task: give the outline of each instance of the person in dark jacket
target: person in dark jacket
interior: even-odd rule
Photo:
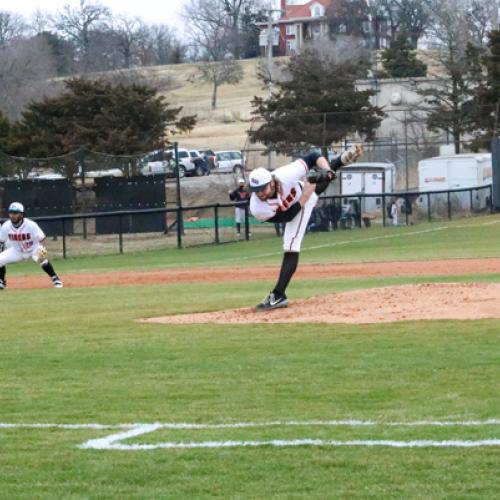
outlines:
[[[248,202],[250,197],[250,193],[246,186],[245,179],[241,178],[238,181],[238,187],[233,191],[229,192],[229,196],[231,201],[236,202]],[[235,207],[235,216],[236,232],[239,237],[241,233],[241,224],[245,222],[245,207],[242,205]]]

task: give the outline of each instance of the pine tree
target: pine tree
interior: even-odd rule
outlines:
[[[427,67],[425,63],[417,59],[416,52],[409,41],[405,38],[400,38],[391,44],[391,47],[386,49],[382,52],[382,59],[384,70],[383,76],[391,78],[404,78],[425,77],[427,72]]]
[[[469,56],[471,65],[474,69],[471,76],[476,78],[476,85],[474,91],[474,124],[477,131],[474,146],[475,149],[486,148],[490,147],[491,137],[500,135],[500,120],[499,116],[500,106],[500,30],[494,30],[488,34],[488,50],[484,54],[478,51],[471,52]]]
[[[292,58],[287,66],[288,77],[276,83],[276,90],[270,99],[255,97],[252,102],[254,115],[265,122],[258,129],[249,131],[249,137],[252,143],[260,142],[279,153],[288,153],[304,149],[313,145],[325,147],[357,133],[367,138],[372,138],[383,114],[381,109],[370,104],[369,98],[374,95],[374,91],[358,91],[355,87],[355,80],[360,74],[360,67],[352,63],[339,64],[320,56],[315,51],[306,51]]]
[[[190,131],[195,125],[195,116],[179,117],[182,107],[170,107],[163,97],[156,95],[156,90],[143,85],[127,85],[81,79],[73,79],[65,82],[66,92],[54,98],[46,98],[42,101],[31,103],[23,114],[21,121],[14,126],[13,141],[17,154],[40,157],[62,155],[80,148],[86,148],[94,151],[118,155],[127,155],[147,152],[164,146],[170,133]]]
[[[2,114],[0,109],[0,152],[5,152],[8,150],[9,146],[10,128],[10,124],[7,118]]]

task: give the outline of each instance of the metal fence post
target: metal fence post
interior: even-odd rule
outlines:
[[[63,255],[63,259],[66,259],[67,257],[66,246],[66,227],[65,220],[64,218],[60,221],[62,221],[62,237]]]
[[[215,242],[216,244],[220,244],[219,230],[219,205],[217,204],[215,205],[214,206],[214,224],[215,238]]]
[[[176,213],[177,219],[177,247],[181,250],[183,245],[182,238],[182,222],[183,216],[182,209],[181,207],[177,207]]]
[[[447,201],[448,215],[448,219],[450,220],[452,219],[451,206],[451,198],[450,191],[448,191],[447,194]]]
[[[493,185],[490,185],[489,187],[490,197],[489,197],[490,213],[493,214],[494,212],[493,194]]]
[[[431,222],[431,198],[430,193],[427,193],[427,208],[428,222]]]
[[[383,227],[387,226],[386,225],[386,213],[387,215],[386,208],[386,198],[384,194],[382,197],[382,209]]]
[[[471,188],[469,192],[470,196],[470,208],[471,216],[473,213],[473,191]]]
[[[250,230],[249,211],[249,205],[247,202],[244,207],[245,211],[245,240],[248,241],[249,241],[250,237]]]
[[[118,216],[119,222],[119,253],[122,254],[123,254],[123,235],[122,216],[120,215]]]
[[[359,217],[356,218],[356,223],[359,229],[360,228],[362,227],[362,199],[364,199],[360,196],[358,197],[359,207]]]

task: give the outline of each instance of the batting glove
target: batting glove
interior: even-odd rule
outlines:
[[[356,144],[356,145],[343,152],[341,155],[341,161],[344,166],[354,162],[358,160],[363,153],[363,148],[361,144]]]

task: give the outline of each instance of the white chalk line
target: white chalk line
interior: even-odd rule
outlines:
[[[176,441],[153,443],[137,443],[127,444],[123,441],[155,432],[162,429],[180,430],[227,429],[283,427],[357,427],[480,427],[500,425],[500,419],[492,418],[483,420],[446,420],[388,421],[346,419],[342,420],[295,420],[259,422],[203,423],[189,423],[185,422],[175,423],[139,423],[117,424],[85,423],[76,424],[56,423],[0,423],[0,429],[51,429],[74,430],[118,430],[122,431],[99,438],[89,440],[79,445],[79,449],[92,450],[140,451],[147,451],[161,449],[205,449],[247,447],[296,447],[301,446],[356,447],[429,448],[443,447],[466,448],[490,446],[500,446],[500,439],[494,438],[475,440],[388,440],[371,439],[357,440],[293,439],[201,441],[180,442]]]
[[[377,447],[410,448],[445,447],[466,448],[490,446],[500,446],[500,439],[464,440],[412,440],[408,441],[394,440],[354,440],[296,439],[250,440],[198,441],[191,441],[187,442],[171,441],[155,443],[137,443],[127,444],[122,441],[145,435],[164,428],[201,429],[242,428],[254,427],[289,426],[344,426],[357,427],[384,426],[399,427],[436,426],[443,427],[500,425],[500,419],[490,419],[485,421],[474,420],[461,422],[455,421],[435,421],[391,422],[383,423],[375,421],[347,420],[327,421],[277,421],[264,423],[254,422],[245,422],[229,424],[160,424],[144,424],[130,430],[109,435],[102,438],[89,440],[79,446],[80,449],[89,450],[136,451],[149,451],[163,449],[206,449],[229,448],[321,446],[328,447]]]
[[[51,429],[82,430],[86,429],[101,430],[130,430],[142,427],[155,425],[155,430],[162,429],[183,430],[226,429],[292,426],[335,426],[358,427],[418,427],[422,426],[437,427],[466,427],[495,426],[500,425],[500,419],[495,418],[480,420],[442,420],[391,421],[350,419],[332,420],[282,420],[258,422],[201,423],[191,423],[185,422],[173,423],[163,422],[147,423],[129,423],[113,424],[89,423],[0,423],[0,429]]]
[[[381,447],[404,448],[442,448],[446,447],[463,448],[468,448],[490,446],[500,446],[500,439],[468,440],[449,440],[445,441],[425,440],[402,441],[384,440],[352,440],[346,441],[314,439],[297,439],[293,440],[274,440],[252,441],[216,441],[194,442],[166,442],[151,444],[124,444],[119,442],[89,441],[80,446],[81,449],[127,451],[149,451],[161,449],[203,449],[249,447],[293,447],[304,446],[343,447]]]
[[[450,229],[465,229],[500,224],[500,219],[479,224],[459,224],[451,226],[441,226],[418,231],[401,232],[365,238],[354,239],[309,246],[304,246],[302,253],[313,250],[323,249],[324,248],[331,248],[359,243],[363,243],[388,239],[401,238],[411,236],[415,236],[442,231]],[[242,256],[225,259],[224,262],[229,262],[251,260],[282,255],[282,251],[257,254],[259,255]],[[210,263],[214,263],[218,261],[210,261]]]

